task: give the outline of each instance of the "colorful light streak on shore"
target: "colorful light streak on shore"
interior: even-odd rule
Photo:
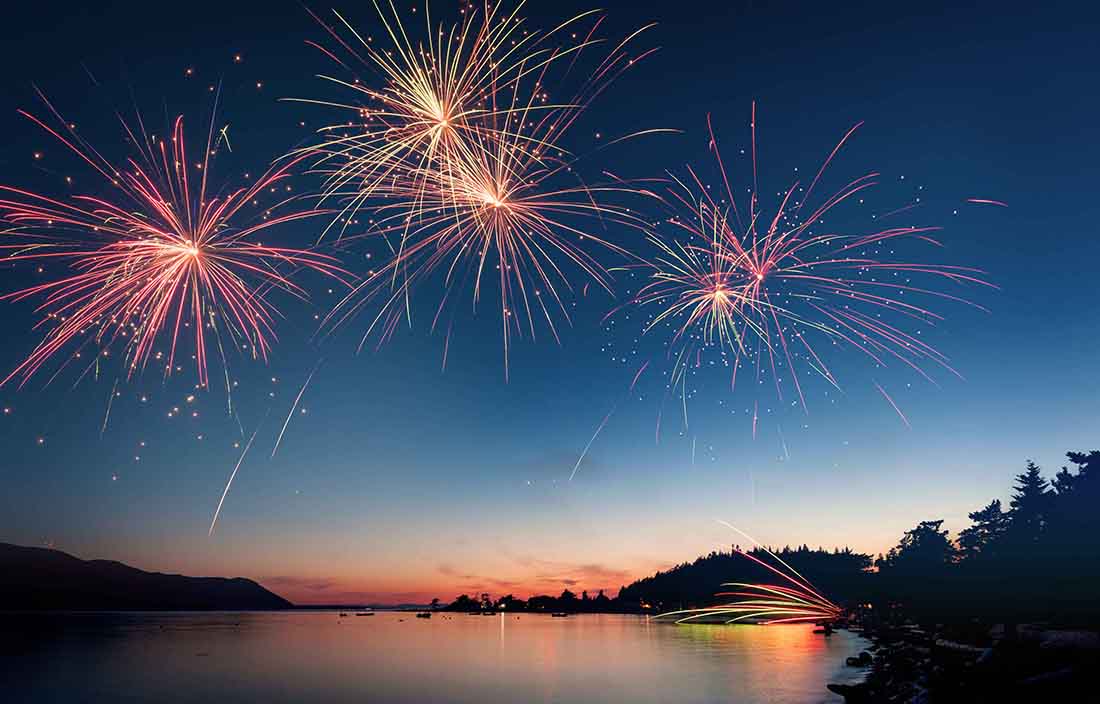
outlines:
[[[687,374],[701,365],[704,352],[717,352],[731,372],[731,390],[742,366],[748,366],[757,386],[769,375],[780,402],[791,394],[808,413],[802,377],[809,370],[838,390],[841,386],[818,346],[820,341],[862,353],[880,368],[897,362],[935,384],[926,366],[936,366],[958,376],[945,355],[921,338],[922,327],[931,327],[945,319],[924,301],[946,301],[986,309],[937,285],[992,287],[977,268],[900,259],[894,250],[906,242],[942,246],[933,236],[938,227],[889,226],[861,234],[831,230],[824,220],[836,208],[877,184],[880,174],[869,171],[818,201],[812,197],[831,162],[860,125],[851,128],[830,153],[806,188],[796,181],[786,189],[770,212],[762,206],[757,176],[754,103],[752,119],[752,185],[746,202],[739,202],[708,117],[709,144],[722,182],[713,190],[690,166],[666,195],[673,213],[666,221],[675,233],[670,237],[654,233],[649,239],[659,250],[651,265],[650,280],[629,303],[654,310],[643,332],[652,333],[658,326],[670,328],[671,392],[681,395],[686,426]]]
[[[67,275],[5,295],[2,300],[43,299],[36,311],[45,316],[38,327],[48,327],[42,342],[0,384],[18,379],[21,387],[53,358],[78,359],[84,346],[92,345],[94,364],[120,345],[127,379],[144,370],[151,362],[162,365],[166,377],[182,368],[176,365],[183,337],[191,332],[198,387],[208,388],[208,335],[213,334],[222,365],[226,363],[222,338],[253,357],[265,360],[276,338],[275,325],[279,312],[270,295],[275,290],[304,299],[307,292],[290,278],[293,271],[309,269],[340,280],[348,277],[334,258],[311,250],[269,246],[256,240],[270,228],[320,214],[316,209],[293,209],[277,214],[293,197],[265,208],[250,224],[234,225],[245,207],[257,205],[263,194],[281,190],[297,161],[289,161],[262,174],[251,185],[220,194],[208,182],[215,131],[212,119],[200,160],[187,150],[182,116],[173,121],[168,140],[149,135],[139,115],[133,125],[122,120],[122,126],[135,152],[118,168],[87,143],[44,97],[40,96],[60,126],[56,128],[27,112],[19,111],[67,147],[106,181],[107,195],[74,195],[62,200],[11,186],[0,186],[0,217],[15,227],[5,234],[5,261],[64,262],[71,267]],[[167,353],[158,350],[158,342],[166,345]]]
[[[371,303],[379,306],[359,346],[377,330],[381,345],[403,319],[411,319],[411,292],[437,275],[440,292],[433,330],[459,287],[470,287],[475,309],[492,270],[496,271],[506,371],[512,334],[536,335],[536,322],[544,319],[556,339],[555,319],[569,320],[564,294],[574,291],[567,265],[610,291],[611,277],[590,250],[594,245],[627,257],[627,249],[594,233],[612,222],[641,230],[646,224],[631,208],[602,202],[608,198],[645,192],[608,174],[600,185],[586,185],[573,169],[578,160],[561,145],[562,138],[588,106],[622,72],[652,51],[631,52],[631,43],[644,27],[614,46],[565,103],[551,102],[547,85],[565,83],[584,50],[603,41],[594,36],[603,19],[592,12],[579,14],[548,32],[526,31],[516,11],[505,12],[489,1],[480,12],[468,4],[458,25],[435,27],[426,11],[427,41],[414,44],[392,5],[388,13],[375,5],[394,49],[380,49],[340,19],[355,39],[354,46],[330,29],[344,50],[382,76],[381,89],[357,78],[341,84],[358,92],[362,104],[337,106],[355,110],[362,124],[348,123],[321,130],[342,133],[315,148],[321,155],[315,168],[327,176],[322,198],[342,201],[341,234],[358,222],[354,215],[369,203],[377,203],[364,239],[384,238],[393,257],[336,306],[324,324],[335,328]]]
[[[717,597],[735,597],[732,601],[710,607],[680,610],[662,613],[654,618],[672,620],[679,624],[699,622],[775,624],[830,621],[838,619],[844,610],[819,592],[810,581],[778,556],[742,531],[724,521],[718,521],[749,540],[762,552],[775,561],[774,565],[740,549],[737,553],[783,580],[779,583],[753,583],[731,582],[720,585],[734,590],[715,593]]]

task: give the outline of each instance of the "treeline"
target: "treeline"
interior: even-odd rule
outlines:
[[[895,547],[875,558],[849,549],[812,549],[805,545],[771,550],[833,600],[852,607],[869,604],[882,613],[899,606],[909,615],[938,621],[997,620],[1044,620],[1100,624],[1100,451],[1066,453],[1069,463],[1049,480],[1032,461],[1015,478],[1007,508],[998,499],[968,514],[972,524],[953,537],[939,520],[924,521],[905,533]],[[484,593],[480,599],[463,595],[445,608],[456,611],[500,610],[554,612],[654,612],[711,605],[719,601],[714,595],[725,582],[781,583],[782,578],[741,554],[739,545],[727,552],[719,550],[622,587],[616,596],[576,594],[566,589],[560,596],[536,596],[524,601],[510,595],[494,600]],[[775,561],[761,548],[745,551],[769,565]]]
[[[468,595],[460,595],[451,604],[441,608],[445,611],[476,612],[505,611],[509,612],[524,611],[534,612],[597,613],[619,612],[625,610],[621,603],[606,596],[602,589],[593,597],[585,590],[579,596],[566,588],[560,596],[540,595],[524,600],[510,594],[493,600],[488,593],[482,593],[479,599]],[[433,601],[432,608],[438,608],[438,601]]]
[[[961,617],[988,617],[1096,623],[1100,615],[1100,451],[1066,453],[1069,462],[1049,481],[1035,463],[1028,462],[1024,471],[1016,476],[1007,509],[998,499],[969,514],[971,525],[953,538],[939,520],[924,521],[905,533],[898,545],[874,561],[877,568],[872,597],[880,601],[892,599],[904,605],[909,612]]]

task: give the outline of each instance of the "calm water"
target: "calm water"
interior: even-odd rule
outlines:
[[[845,631],[828,638],[811,634],[812,626],[681,626],[649,623],[639,616],[583,615],[563,619],[540,615],[498,616],[437,615],[429,620],[397,613],[341,618],[334,612],[293,612],[287,613],[141,614],[58,615],[25,617],[0,614],[0,677],[3,702],[265,702],[416,704],[428,703],[583,702],[771,703],[840,701],[823,688],[827,682],[850,681],[859,674],[843,666],[845,658],[858,652],[864,642]]]

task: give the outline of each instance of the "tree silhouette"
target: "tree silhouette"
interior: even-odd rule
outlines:
[[[452,603],[446,607],[446,610],[451,611],[476,611],[479,605],[477,601],[466,594],[463,594],[456,597]]]
[[[941,530],[944,520],[921,521],[914,529],[906,531],[896,547],[892,548],[878,565],[879,569],[894,570],[904,573],[918,573],[929,570],[935,570],[953,563],[958,552],[950,539],[948,530]]]
[[[995,553],[998,543],[1008,526],[1009,515],[1003,512],[1000,499],[995,499],[982,509],[968,514],[969,519],[973,522],[972,526],[963,530],[959,534],[958,542],[962,559],[969,560],[976,559],[980,556],[988,558]]]
[[[1044,529],[1050,506],[1051,491],[1048,481],[1042,477],[1040,468],[1033,461],[1028,461],[1025,472],[1017,475],[1013,496],[1010,502],[1012,513],[1010,533],[1017,545],[1024,543],[1033,543],[1038,540]]]
[[[603,589],[599,589],[597,596],[593,600],[593,606],[596,611],[605,611],[609,608],[611,601],[605,594]]]

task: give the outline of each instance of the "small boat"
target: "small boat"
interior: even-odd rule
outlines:
[[[355,616],[373,616],[375,615],[373,611],[369,611],[367,612],[359,612],[355,613]]]
[[[343,612],[339,612],[339,617],[347,617],[347,613]]]
[[[494,616],[498,613],[495,611],[485,611],[481,612],[483,616]]]
[[[569,614],[565,612],[553,612],[551,615],[556,618],[564,618],[569,616]]]
[[[418,612],[415,617],[420,618],[429,619],[432,617],[432,613],[430,612]]]

